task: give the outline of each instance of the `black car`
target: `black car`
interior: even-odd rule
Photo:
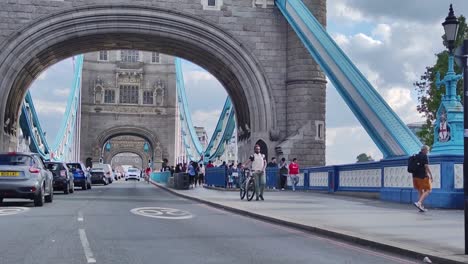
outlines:
[[[92,168],[91,171],[91,180],[93,184],[96,184],[101,183],[105,185],[109,185],[109,181],[108,177],[106,177],[104,170],[101,168]]]
[[[46,162],[47,169],[52,172],[53,176],[53,182],[54,190],[62,190],[66,194],[73,193],[74,191],[74,178],[73,174],[67,164],[63,162]]]

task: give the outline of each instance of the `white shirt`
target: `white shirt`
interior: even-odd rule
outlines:
[[[251,166],[253,171],[262,171],[264,168],[264,163],[265,155],[260,153],[254,153],[253,155],[254,157],[254,161],[252,161],[252,165]]]

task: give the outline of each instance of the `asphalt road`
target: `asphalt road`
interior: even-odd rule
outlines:
[[[143,182],[116,182],[107,186],[95,186],[89,191],[76,190],[74,194],[66,195],[56,192],[53,203],[37,209],[30,202],[21,200],[6,200],[0,207],[0,264],[89,263],[129,264],[170,263],[312,263],[417,263],[402,257],[391,255],[275,225],[216,209],[188,200],[183,199]],[[16,212],[15,206],[19,208],[26,211]]]

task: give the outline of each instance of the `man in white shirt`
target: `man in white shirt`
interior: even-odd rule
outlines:
[[[246,166],[251,165],[252,174],[255,178],[255,182],[256,200],[258,201],[259,199],[264,200],[263,195],[264,188],[266,184],[265,172],[266,162],[265,155],[261,153],[260,152],[260,147],[259,145],[255,145],[254,150],[254,154],[250,156],[249,160],[246,162]]]

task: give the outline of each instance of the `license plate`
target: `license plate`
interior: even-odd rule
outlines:
[[[9,177],[16,177],[20,175],[20,173],[19,172],[5,171],[0,171],[0,176]]]

